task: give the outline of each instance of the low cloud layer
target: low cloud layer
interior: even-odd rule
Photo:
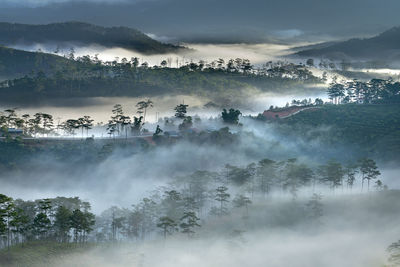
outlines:
[[[314,0],[302,1],[288,0],[284,1],[260,0],[254,0],[247,2],[236,0],[213,1],[209,0],[170,0],[166,1],[154,0],[88,0],[84,1],[66,0],[49,0],[45,1],[33,0],[18,1],[8,0],[0,4],[0,18],[4,21],[27,23],[46,23],[75,20],[93,23],[106,26],[116,26],[120,25],[132,27],[160,36],[172,36],[181,41],[192,42],[221,42],[226,43],[243,42],[250,43],[271,41],[277,31],[285,35],[295,35],[294,41],[298,39],[303,40],[307,37],[316,41],[330,37],[330,39],[360,36],[367,36],[378,33],[398,24],[396,11],[400,8],[400,3],[396,0],[388,0],[383,3],[373,0],[353,0],[349,1],[341,0],[333,2]],[[305,33],[299,37],[298,30]]]
[[[84,2],[91,3],[107,3],[111,4],[130,3],[136,3],[142,1],[153,1],[151,0],[4,0],[3,4],[4,3],[7,7],[7,5],[12,6],[21,6],[36,7],[40,7],[48,5],[64,3]]]

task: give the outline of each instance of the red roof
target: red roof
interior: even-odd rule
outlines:
[[[263,116],[268,119],[272,119],[283,118],[288,116],[302,109],[304,109],[304,107],[288,107],[290,108],[275,110],[267,110],[263,112]]]

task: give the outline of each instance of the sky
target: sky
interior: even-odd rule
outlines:
[[[172,42],[231,43],[290,42],[341,39],[356,37],[370,36],[378,33],[400,24],[397,13],[400,8],[400,0],[338,0],[334,1],[322,0],[218,0],[72,0],[1,0],[0,5],[0,21],[38,24],[76,20],[107,26],[126,26],[136,28],[142,31]]]

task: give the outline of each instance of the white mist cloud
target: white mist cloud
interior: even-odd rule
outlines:
[[[182,44],[192,50],[186,52],[163,54],[146,55],[138,52],[117,47],[108,48],[98,45],[89,45],[83,46],[73,43],[66,43],[61,43],[62,47],[58,55],[65,55],[69,53],[72,46],[75,51],[75,56],[83,56],[87,55],[94,56],[97,54],[99,59],[106,61],[113,61],[118,57],[120,61],[123,58],[131,59],[133,57],[139,57],[140,63],[147,62],[152,66],[160,64],[162,60],[170,59],[171,63],[171,67],[175,67],[192,62],[197,62],[203,60],[209,63],[220,58],[226,60],[240,58],[249,59],[251,63],[257,66],[261,65],[269,61],[282,59],[293,51],[289,50],[295,46],[291,45],[285,45],[268,43],[260,44]],[[39,49],[44,52],[53,53],[60,44],[50,43],[38,43],[30,45],[21,44],[17,44],[10,46],[13,48],[30,51],[38,51]],[[148,36],[163,42],[170,42],[172,37],[164,36],[159,36],[149,33]]]
[[[189,266],[196,267],[219,267],[223,266],[240,267],[244,266],[255,267],[315,267],[319,266],[330,267],[366,267],[379,266],[385,259],[385,248],[389,239],[380,237],[376,233],[369,235],[365,233],[334,231],[314,236],[308,236],[304,234],[287,231],[272,231],[251,232],[245,235],[248,242],[235,244],[228,240],[167,240],[166,244],[162,242],[137,246],[121,246],[117,248],[95,249],[87,253],[80,253],[56,262],[58,266],[69,266],[79,262],[79,266],[95,266],[104,267],[108,266],[179,267],[185,267]]]
[[[164,43],[173,42],[175,39],[176,41],[176,38],[167,36],[161,36],[151,33],[146,33],[146,35],[147,35],[151,38],[157,40],[161,42],[166,42]]]

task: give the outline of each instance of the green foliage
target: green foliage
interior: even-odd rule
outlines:
[[[50,230],[51,226],[51,222],[47,215],[45,213],[39,212],[35,217],[33,221],[32,228],[33,226],[33,232],[37,239],[41,240],[42,239],[46,239],[47,237],[47,232]]]
[[[195,233],[194,228],[196,227],[200,227],[200,224],[198,223],[200,220],[196,215],[196,213],[192,211],[186,211],[188,212],[184,212],[183,216],[180,219],[181,222],[179,226],[180,226],[182,233],[186,234],[190,237],[194,237],[193,236]]]
[[[175,112],[175,117],[180,119],[184,119],[186,117],[187,109],[189,105],[181,104],[178,105],[174,108]]]
[[[321,165],[319,171],[321,176],[324,181],[330,184],[331,188],[336,188],[342,185],[343,183],[344,175],[344,171],[341,164],[340,163],[333,160],[331,160],[325,165]]]
[[[222,118],[224,122],[224,123],[236,125],[239,123],[239,117],[242,113],[238,110],[232,108],[228,110],[230,111],[229,112],[225,109],[223,109],[222,114]]]
[[[94,214],[89,212],[90,206],[87,202],[83,202],[78,198],[67,198],[59,197],[52,199],[43,199],[33,202],[29,201],[15,200],[4,195],[0,194],[0,235],[4,240],[8,247],[12,244],[24,243],[32,240],[45,241],[55,241],[63,243],[67,243],[71,241],[70,233],[73,229],[74,237],[74,241],[82,243],[86,242],[87,234],[91,232],[95,222]]]
[[[374,160],[368,158],[364,158],[359,160],[360,174],[361,172],[362,176],[363,183],[365,179],[366,180],[368,181],[368,189],[369,191],[370,181],[375,179],[381,174]]]
[[[158,223],[157,224],[157,228],[158,226],[162,230],[164,238],[176,231],[177,223],[172,219],[166,216],[160,218]]]
[[[241,168],[227,164],[226,166],[225,164],[226,176],[228,181],[239,186],[244,184],[249,181],[252,177],[252,169],[250,168]]]
[[[297,195],[297,192],[299,187],[309,185],[311,180],[313,176],[313,172],[311,168],[304,164],[297,164],[293,161],[288,160],[285,167],[286,167],[285,173],[286,175],[284,182],[283,180],[283,185],[284,189],[287,189],[292,195],[294,199]]]
[[[72,213],[70,209],[66,208],[63,206],[59,206],[55,214],[55,216],[54,227],[56,232],[57,238],[59,242],[68,242],[69,238],[69,233],[71,229],[71,223]]]
[[[225,186],[219,186],[219,187],[215,189],[215,198],[214,198],[218,203],[219,201],[220,206],[218,214],[219,215],[221,216],[227,214],[227,210],[225,206],[226,203],[229,202],[230,194],[226,191],[228,191],[228,188]]]
[[[72,213],[69,220],[70,220],[70,226],[74,233],[74,241],[77,242],[85,242],[86,240],[86,234],[92,231],[92,227],[95,223],[94,216],[95,215],[87,211],[82,211],[79,209],[75,209]]]

